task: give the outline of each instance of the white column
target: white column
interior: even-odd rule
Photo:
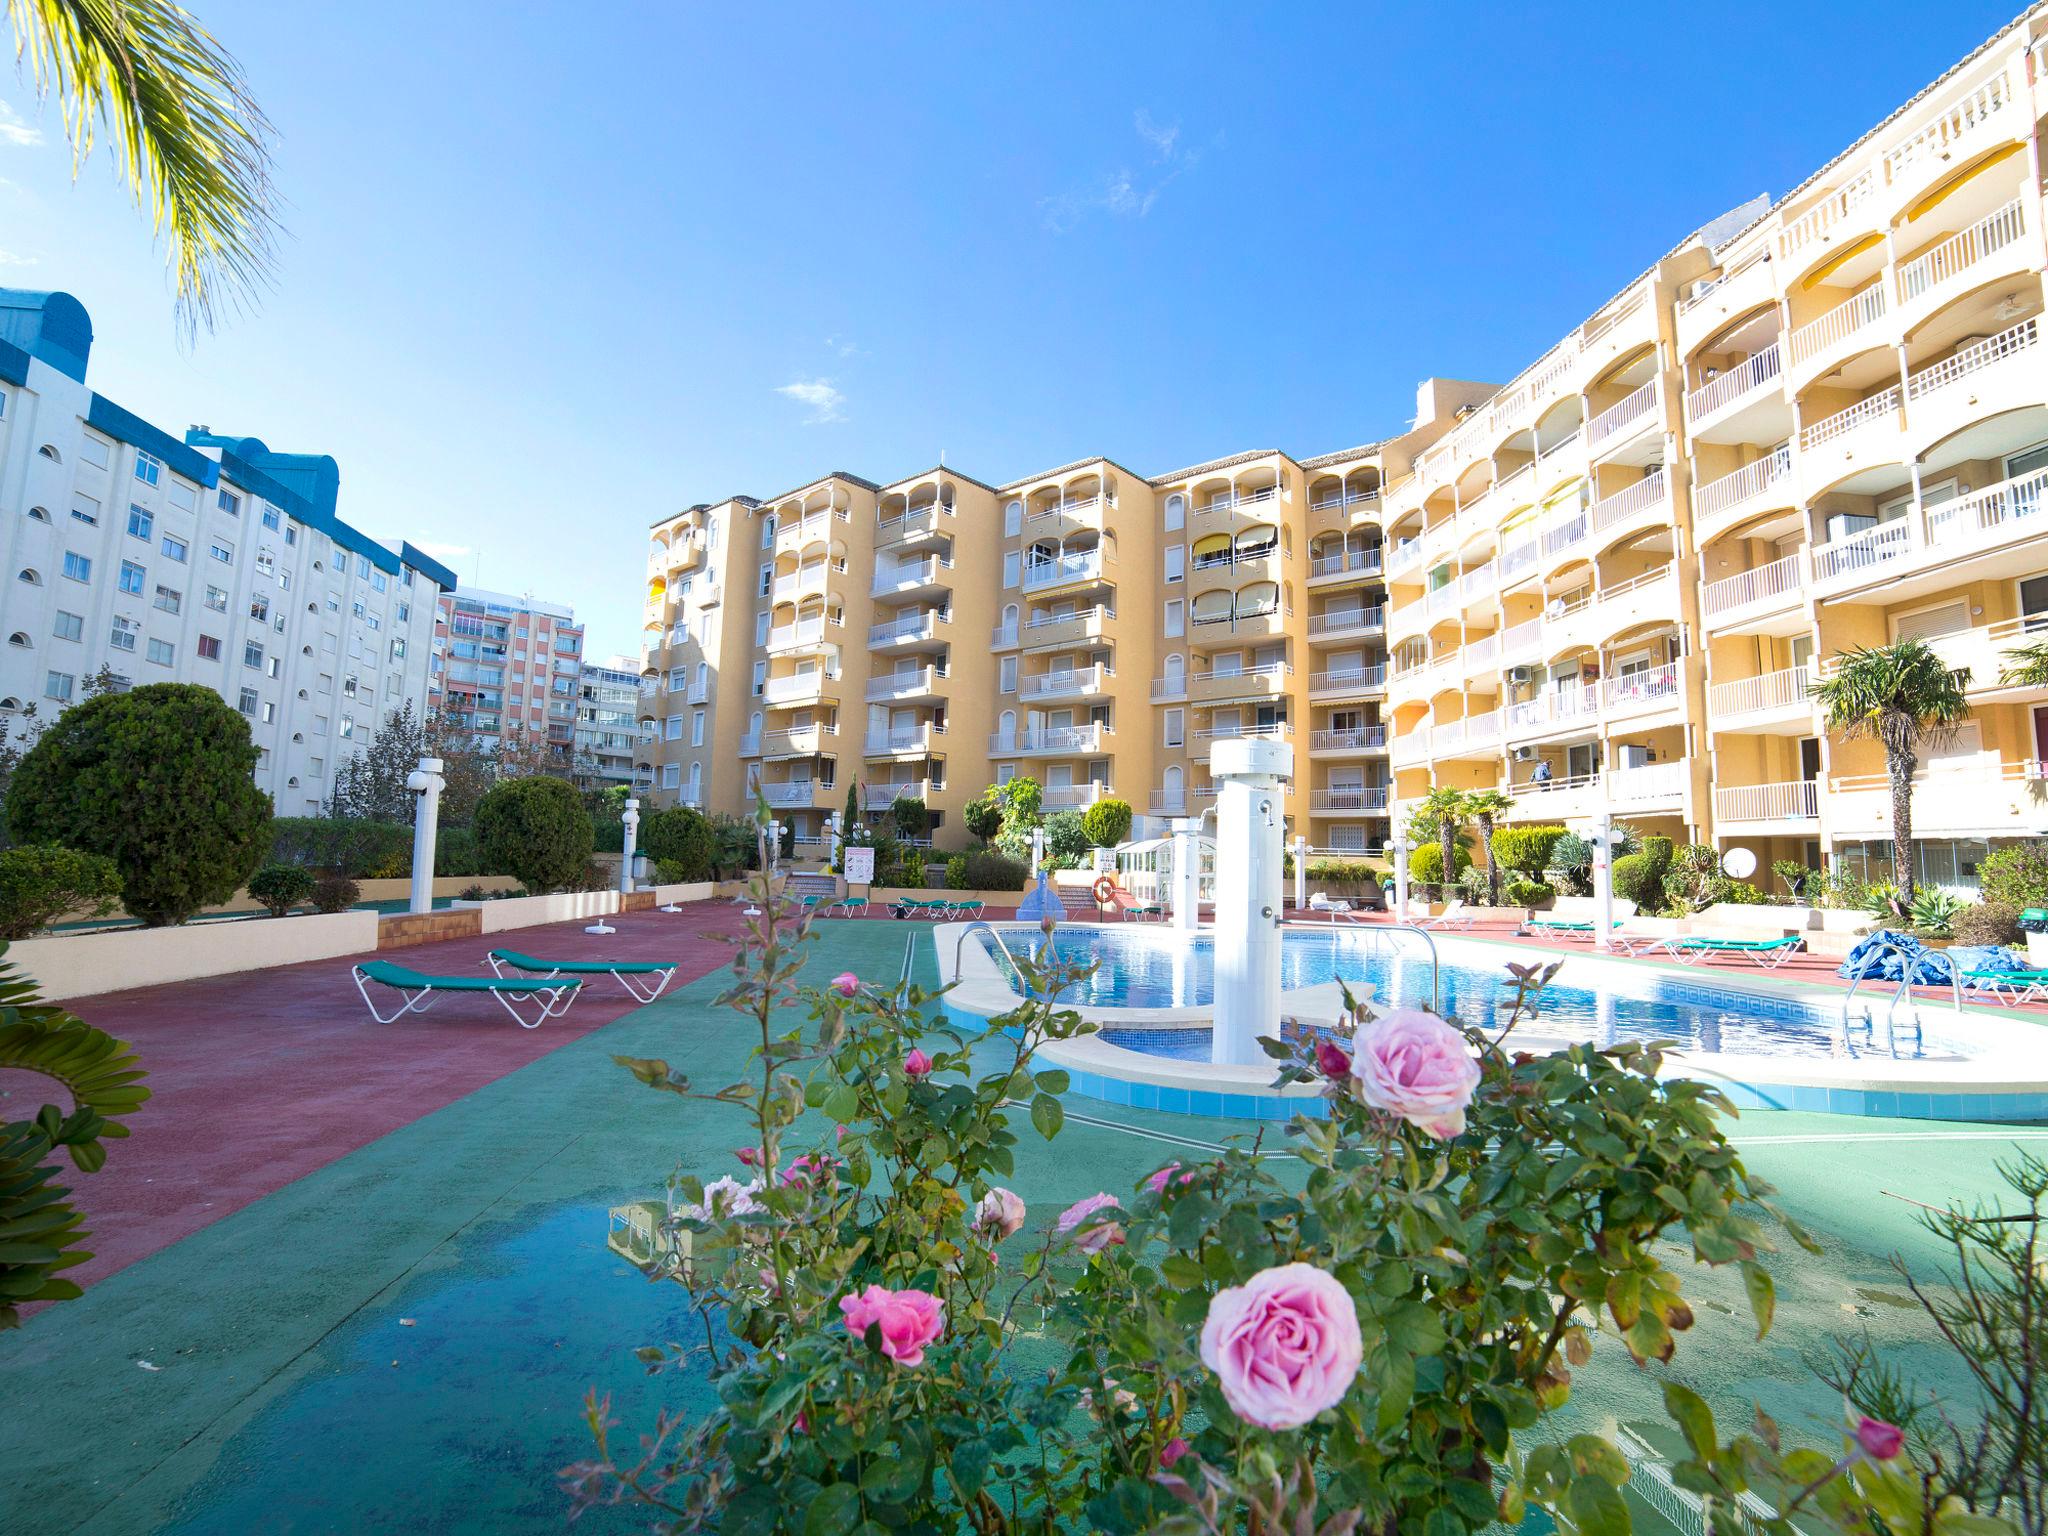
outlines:
[[[1397,921],[1405,921],[1408,902],[1409,856],[1410,848],[1404,833],[1396,832],[1391,842],[1393,876],[1394,880],[1394,916]]]
[[[1032,846],[1031,870],[1034,875],[1042,868],[1044,861],[1044,834],[1042,826],[1032,830]]]
[[[1202,823],[1199,818],[1177,818],[1171,821],[1173,857],[1172,923],[1176,929],[1192,930],[1199,926],[1200,858],[1199,835]]]
[[[438,802],[446,780],[442,777],[443,759],[424,756],[415,771],[407,777],[407,788],[416,795],[415,824],[409,909],[413,913],[431,912],[438,823]]]
[[[1610,852],[1612,837],[1611,815],[1603,810],[1595,819],[1591,840],[1593,858],[1592,871],[1595,906],[1595,948],[1612,949],[1613,895]]]
[[[629,798],[624,802],[622,853],[619,888],[622,894],[630,894],[635,888],[633,865],[637,844],[637,833],[640,822],[640,801],[636,798]]]
[[[1305,912],[1307,904],[1306,887],[1306,868],[1308,844],[1305,836],[1297,835],[1293,841],[1294,871],[1294,904],[1297,915]]]
[[[1276,1034],[1279,1026],[1284,830],[1281,798],[1292,768],[1292,749],[1288,743],[1256,738],[1218,740],[1211,749],[1211,776],[1218,783],[1214,1005],[1211,1060],[1217,1064],[1252,1065],[1266,1059],[1257,1039]]]

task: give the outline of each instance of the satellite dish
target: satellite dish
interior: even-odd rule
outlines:
[[[1738,880],[1745,880],[1757,870],[1758,861],[1754,851],[1744,847],[1735,847],[1728,850],[1722,860],[1722,868],[1727,875]]]

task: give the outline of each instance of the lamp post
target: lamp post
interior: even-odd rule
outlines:
[[[1306,870],[1308,843],[1305,836],[1297,834],[1293,841],[1294,869],[1294,905],[1297,916],[1305,912],[1307,903],[1306,888]]]
[[[1596,816],[1591,837],[1593,860],[1592,870],[1596,910],[1594,947],[1604,950],[1612,949],[1613,911],[1614,907],[1611,864],[1612,820],[1610,812],[1603,810]]]
[[[1392,841],[1394,891],[1395,895],[1395,917],[1397,921],[1405,919],[1408,907],[1409,843],[1404,833],[1397,833]]]
[[[409,911],[418,915],[431,911],[438,824],[438,803],[446,782],[442,774],[443,760],[437,757],[422,757],[417,768],[406,778],[407,789],[416,796],[414,839]]]
[[[635,887],[633,867],[637,844],[637,834],[640,823],[640,801],[636,798],[628,798],[624,803],[622,822],[623,827],[622,854],[619,889],[622,895],[631,893]]]

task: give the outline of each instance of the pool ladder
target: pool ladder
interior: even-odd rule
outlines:
[[[1430,999],[1431,1011],[1442,1015],[1441,966],[1435,936],[1427,930],[1412,924],[1359,924],[1340,928],[1333,922],[1330,926],[1333,952],[1337,950],[1336,937],[1339,933],[1352,934],[1367,934],[1377,936],[1412,935],[1421,940],[1428,950],[1431,969]]]
[[[986,931],[993,939],[1014,972],[1018,981],[1023,983],[1025,974],[1004,941],[1001,933],[991,921],[978,919],[966,925],[956,938],[955,962],[952,979],[956,984],[961,978],[961,956],[966,940],[977,931]]]
[[[1900,958],[1901,979],[1883,1012],[1887,1031],[1887,1054],[1897,1056],[1901,1006],[1916,1050],[1925,1044],[1920,1002],[1912,996],[1914,967],[1920,959],[1939,955],[1938,965],[1946,970],[1954,1011],[1960,1015],[1962,1007],[1960,980],[1955,963],[1942,951],[1909,952],[1901,946],[1887,940],[1854,979],[1841,1004],[1841,1043],[1846,1051],[1851,1048],[1850,1031],[1860,1026],[1866,1044],[1874,1044],[1875,1021],[1872,1001],[1866,997],[1859,1016],[1856,1010],[1856,992],[1874,964],[1881,969],[1883,958],[1894,955]]]

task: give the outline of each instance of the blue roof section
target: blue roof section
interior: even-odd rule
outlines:
[[[83,305],[69,293],[0,289],[0,339],[44,362],[78,382],[84,383],[93,338],[90,317]]]
[[[148,452],[162,460],[178,473],[208,488],[217,484],[220,468],[213,460],[191,448],[178,438],[149,423],[103,396],[95,393],[91,397],[87,419],[89,425],[108,436]]]
[[[402,561],[433,581],[446,592],[453,592],[459,583],[456,574],[443,563],[423,553],[407,540],[402,543],[401,557]]]
[[[0,339],[0,379],[18,386],[26,384],[30,358],[26,350]]]

